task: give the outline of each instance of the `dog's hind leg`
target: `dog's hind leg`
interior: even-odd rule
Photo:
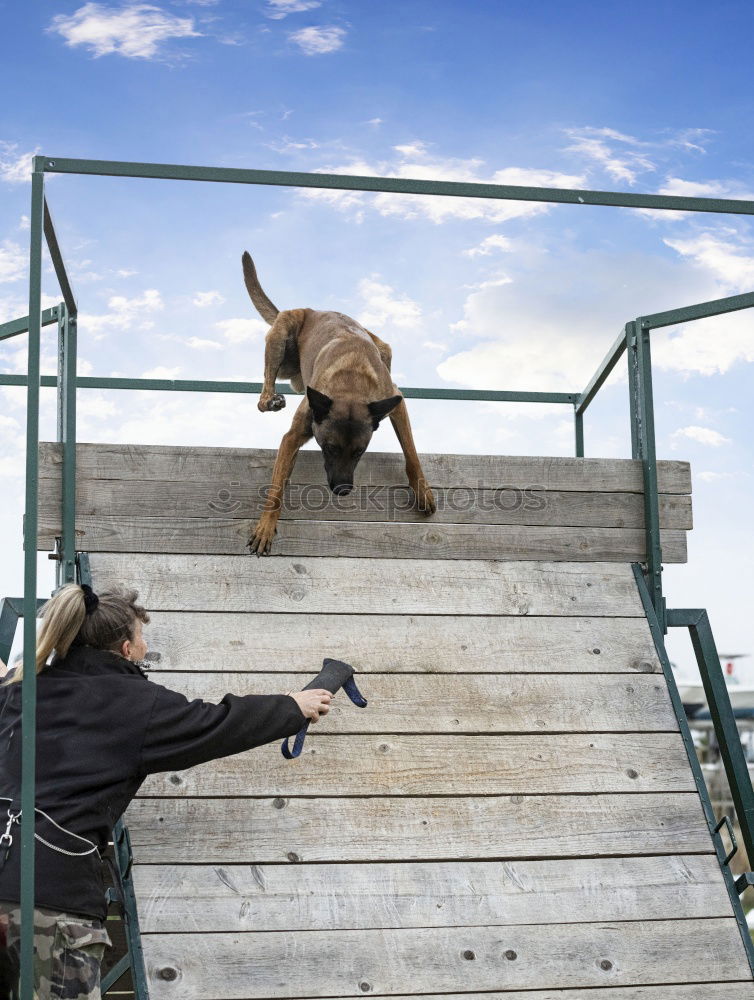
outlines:
[[[427,516],[436,512],[436,505],[433,494],[425,478],[414,442],[405,399],[388,414],[393,426],[405,457],[407,478],[415,496],[416,506],[419,511]],[[394,386],[394,392],[399,393],[398,387]]]
[[[279,313],[266,337],[265,348],[265,358],[264,381],[257,408],[262,412],[280,410],[286,405],[284,396],[276,392],[275,384],[278,373],[286,356],[286,351],[291,354],[291,348],[295,343],[295,339],[304,321],[305,309],[283,311]]]
[[[392,349],[389,344],[382,340],[374,334],[367,330],[367,332],[377,348],[381,358],[389,372],[391,370],[392,354]]]

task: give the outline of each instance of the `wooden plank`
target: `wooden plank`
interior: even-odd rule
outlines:
[[[342,692],[334,699],[328,716],[316,726],[322,734],[413,733],[527,733],[568,732],[573,733],[678,731],[678,726],[664,679],[656,675],[584,675],[572,674],[526,675],[372,674],[359,680],[359,685],[370,706],[358,710]],[[169,687],[192,698],[218,703],[225,694],[283,693],[302,688],[301,675],[176,672],[169,676]],[[313,663],[312,675],[321,668]],[[403,766],[410,767],[410,761],[404,759]]]
[[[301,756],[294,763],[284,759],[278,745],[270,745],[177,773],[164,773],[150,777],[140,791],[145,796],[194,797],[261,795],[297,796],[304,788],[307,795],[401,795],[544,794],[560,793],[694,791],[696,787],[680,734],[600,735],[484,736],[323,736],[308,739]]]
[[[426,478],[434,486],[497,490],[503,486],[534,487],[547,490],[621,492],[643,493],[643,473],[641,463],[633,459],[426,454],[421,459]],[[86,479],[109,479],[216,482],[219,489],[234,483],[268,484],[276,453],[273,449],[253,449],[89,443],[79,443],[77,447],[77,473]],[[372,451],[358,464],[356,485],[400,485],[406,482],[402,453]],[[690,466],[687,462],[662,460],[657,463],[659,493],[691,494]],[[309,447],[299,453],[290,482],[321,484],[325,482],[322,455],[316,447]],[[56,478],[62,463],[62,447],[54,442],[42,442],[40,446],[40,477]]]
[[[697,793],[643,794],[381,798],[164,799],[136,798],[128,809],[127,820],[137,862],[145,864],[227,864],[230,858],[237,864],[296,862],[353,862],[360,861],[539,858],[694,853],[712,853],[712,843]]]
[[[91,563],[96,589],[126,582],[138,587],[144,604],[151,610],[328,613],[379,614],[476,614],[645,617],[631,567],[621,563],[581,563],[403,560],[308,559],[232,556],[219,560],[211,556],[141,554],[136,560],[132,555],[100,553],[92,556]]]
[[[682,985],[636,986],[590,989],[588,995],[581,991],[555,989],[528,991],[446,994],[422,994],[422,1000],[754,1000],[754,982],[736,982],[719,983],[686,983]],[[410,1000],[407,995],[395,996],[392,1000]]]
[[[633,618],[466,617],[441,616],[322,614],[318,615],[170,612],[156,611],[145,629],[154,679],[170,686],[170,677],[161,678],[157,671],[268,671],[312,673],[317,663],[334,652],[360,672],[478,673],[483,672],[662,672],[646,619]]]
[[[434,524],[430,518],[419,524],[367,522],[341,523],[337,521],[280,521],[272,556],[325,556],[366,558],[483,560],[496,559],[637,562],[646,559],[646,536],[642,528],[585,528],[503,525]],[[247,520],[122,516],[112,519],[80,515],[76,522],[76,548],[88,551],[223,554],[244,555],[251,530]],[[686,562],[686,532],[667,530],[660,532],[664,563]],[[39,520],[38,547],[51,547],[61,528],[58,515],[49,520]]]
[[[145,937],[145,954],[152,996],[201,1000],[218,995],[218,981],[222,980],[222,995],[230,1000],[253,997],[348,997],[443,991],[607,986],[686,982],[693,967],[695,977],[712,981],[743,979],[749,972],[737,925],[732,917],[700,920],[548,925],[499,928],[421,928],[406,930],[380,930],[222,934],[156,935]]]
[[[710,855],[579,859],[550,861],[401,863],[291,866],[286,865],[136,865],[133,872],[143,933],[181,933],[190,924],[192,931],[319,930],[456,926],[503,926],[541,922],[545,912],[549,923],[634,920],[681,919],[730,915],[730,902],[716,858]]]
[[[721,983],[686,983],[682,985],[636,986],[591,989],[587,995],[581,990],[566,989],[517,991],[447,994],[421,994],[422,1000],[754,1000],[754,982],[737,981]],[[394,996],[392,1000],[415,1000],[415,996]]]
[[[515,524],[559,526],[644,527],[643,495],[636,493],[621,493],[548,491],[515,486],[496,490],[479,490],[468,487],[440,487],[434,490],[437,509],[431,523]],[[215,519],[249,519],[258,517],[264,506],[267,490],[244,480],[233,485],[191,480],[179,481],[86,479],[78,478],[76,494],[76,514],[88,518],[169,517]],[[310,520],[426,522],[426,518],[413,508],[413,498],[407,486],[357,487],[348,497],[336,497],[326,485],[288,485],[281,518]],[[660,494],[658,498],[661,528],[692,529],[691,496]],[[60,478],[48,481],[40,497],[40,517],[49,524],[61,516]]]

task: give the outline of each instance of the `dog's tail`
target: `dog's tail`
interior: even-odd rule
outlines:
[[[253,304],[264,320],[272,325],[280,312],[277,308],[269,299],[261,288],[253,261],[249,253],[245,251],[242,257],[243,274],[246,287]]]

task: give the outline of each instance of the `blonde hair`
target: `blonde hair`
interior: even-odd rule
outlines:
[[[136,619],[146,624],[150,619],[145,609],[136,603],[138,596],[137,591],[117,588],[99,594],[96,606],[87,614],[84,589],[80,585],[72,583],[61,587],[39,611],[43,622],[36,642],[36,673],[43,671],[53,651],[58,658],[65,658],[72,645],[85,645],[101,650],[118,651],[125,640],[134,640]],[[23,663],[19,663],[12,675],[4,684],[20,683],[23,675]]]

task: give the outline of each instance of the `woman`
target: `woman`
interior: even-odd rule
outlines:
[[[298,732],[307,719],[316,722],[328,712],[332,695],[323,688],[285,695],[226,695],[218,705],[192,700],[150,681],[139,665],[148,651],[141,627],[150,620],[135,591],[115,590],[96,595],[87,585],[67,584],[46,603],[36,651],[37,695],[35,982],[39,1000],[68,996],[100,998],[100,963],[109,939],[105,928],[106,908],[101,857],[111,837],[112,829],[148,774],[185,768],[260,746]],[[16,667],[0,686],[0,940],[6,937],[5,965],[17,967],[20,916],[21,666]]]

